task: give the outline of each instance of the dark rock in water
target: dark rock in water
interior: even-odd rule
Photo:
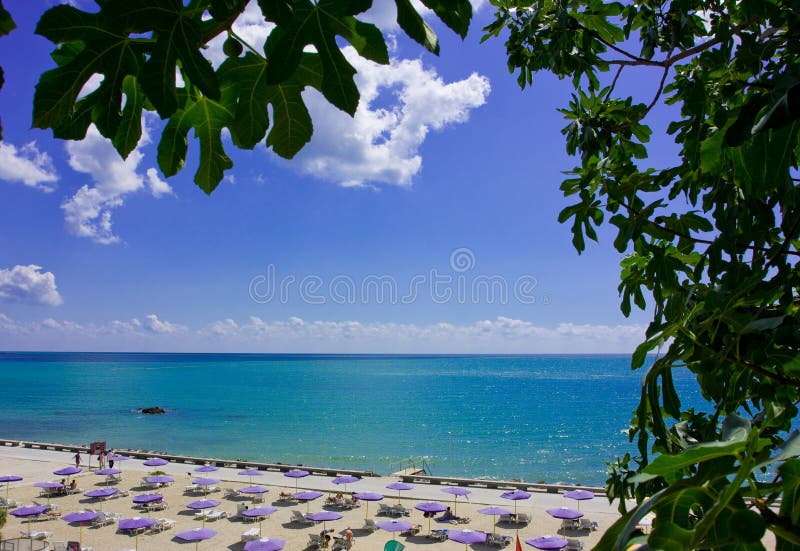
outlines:
[[[159,407],[154,407],[143,408],[139,409],[139,411],[144,414],[165,414],[166,412],[163,408]]]

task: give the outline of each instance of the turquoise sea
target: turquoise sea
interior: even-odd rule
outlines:
[[[65,353],[0,353],[0,437],[76,444],[105,439],[109,446],[148,449],[185,454],[369,470],[386,474],[399,469],[402,459],[424,460],[433,475],[505,478],[603,485],[606,461],[633,449],[623,434],[638,399],[642,372],[631,372],[628,356],[603,355],[489,356],[407,356]],[[169,411],[163,416],[137,414],[136,408],[158,405]],[[690,393],[694,384],[687,378],[677,383]]]

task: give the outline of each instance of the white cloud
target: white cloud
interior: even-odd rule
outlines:
[[[182,332],[187,329],[183,326],[159,319],[157,315],[151,314],[146,316],[143,322],[141,322],[141,326],[148,331],[155,334],[172,334]]]
[[[119,237],[113,233],[111,217],[113,210],[123,205],[125,196],[139,191],[145,188],[145,178],[152,194],[157,197],[173,192],[171,187],[159,178],[155,169],[149,168],[144,176],[137,171],[143,156],[140,148],[148,143],[150,139],[145,123],[143,126],[143,135],[138,147],[124,161],[116,151],[110,141],[101,135],[92,124],[83,140],[67,142],[66,148],[69,155],[69,164],[76,171],[88,174],[92,177],[92,185],[85,184],[71,197],[62,203],[67,228],[72,233],[80,237],[87,237],[101,244],[110,244],[120,242]]]
[[[42,268],[36,265],[17,265],[10,269],[0,269],[0,300],[7,302],[14,302],[55,306],[62,304],[63,300],[57,289],[54,274],[50,272],[41,272]]]
[[[47,192],[52,192],[55,188],[54,184],[58,179],[51,157],[46,153],[39,151],[34,141],[30,142],[18,148],[7,142],[0,142],[0,179],[4,180],[21,182],[25,185]]]
[[[471,110],[484,104],[490,91],[489,79],[474,73],[462,81],[445,83],[434,69],[426,69],[420,60],[392,60],[389,66],[379,65],[358,57],[351,47],[344,49],[348,59],[357,70],[356,81],[361,93],[361,100],[354,118],[333,107],[316,91],[307,91],[304,95],[315,122],[315,132],[311,142],[299,153],[294,162],[299,162],[302,170],[319,178],[332,180],[344,186],[359,186],[373,184],[409,186],[423,165],[419,151],[429,131],[438,130],[467,120]]]
[[[269,34],[275,25],[265,21],[257,2],[250,2],[234,24],[232,30],[248,44],[261,54],[263,51],[263,47]],[[209,42],[208,47],[203,56],[209,59],[214,67],[218,67],[226,58],[222,50],[222,45],[227,37],[227,33],[222,33]]]

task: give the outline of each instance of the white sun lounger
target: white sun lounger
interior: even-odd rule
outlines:
[[[241,541],[246,542],[256,540],[260,538],[259,532],[259,528],[252,528],[242,533],[241,537]]]

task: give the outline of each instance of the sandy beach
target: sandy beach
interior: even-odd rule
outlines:
[[[219,487],[236,490],[250,485],[249,477],[236,474],[239,470],[226,468],[204,475],[192,472],[198,465],[172,464],[156,468],[144,466],[142,461],[134,459],[114,465],[123,469],[122,481],[112,486],[129,492],[129,496],[98,501],[79,494],[51,498],[50,502],[63,514],[89,508],[118,513],[124,518],[146,516],[175,520],[175,527],[159,533],[146,533],[138,537],[138,550],[157,550],[189,545],[174,537],[179,532],[200,527],[202,523],[194,518],[196,512],[186,507],[190,502],[203,498],[203,494],[184,492],[194,476],[210,476],[220,480]],[[457,515],[468,517],[471,522],[456,525],[433,520],[431,529],[467,529],[516,536],[524,540],[544,535],[556,535],[562,522],[548,515],[545,509],[565,506],[577,509],[578,502],[553,493],[534,493],[532,499],[513,502],[500,497],[500,489],[470,488],[469,500],[459,496],[456,506]],[[310,534],[320,534],[322,523],[302,525],[291,521],[292,512],[311,513],[326,510],[325,499],[346,488],[332,483],[332,478],[312,475],[297,480],[298,490],[318,490],[324,493],[323,497],[307,503],[289,503],[277,500],[281,492],[295,492],[295,481],[279,472],[268,471],[252,479],[252,483],[268,487],[262,505],[277,507],[277,511],[262,523],[262,536],[284,539],[287,551],[307,549]],[[8,496],[21,504],[47,503],[33,483],[61,480],[53,471],[73,464],[72,454],[58,451],[6,447],[0,449],[0,475],[19,475],[23,481],[11,483]],[[362,502],[360,507],[350,510],[329,509],[341,512],[344,518],[324,523],[338,535],[349,527],[354,533],[354,549],[381,551],[393,535],[383,530],[372,532],[363,529],[365,517],[378,521],[392,519],[387,516],[377,516],[379,503],[396,505],[399,493],[385,488],[397,479],[393,477],[372,477],[347,485],[346,492],[376,492],[386,496],[382,502]],[[466,545],[451,541],[435,542],[427,537],[429,521],[413,506],[421,502],[436,501],[453,506],[453,496],[442,491],[443,486],[418,484],[411,490],[400,492],[400,502],[412,512],[402,519],[422,525],[422,531],[416,536],[395,535],[409,549],[463,550]],[[236,518],[237,504],[253,505],[248,497],[226,498],[224,490],[207,496],[222,502],[216,509],[227,512],[228,517],[204,524],[218,532],[214,538],[199,543],[199,549],[243,549],[242,533],[259,525]],[[29,523],[10,515],[2,532],[4,538],[16,537],[30,529],[52,532],[49,542],[79,540],[79,528],[58,518]],[[584,549],[590,549],[599,539],[603,532],[618,516],[616,509],[602,497],[580,502],[580,509],[588,519],[598,523],[598,531],[574,531],[567,536],[583,541]],[[133,549],[137,542],[135,537],[119,532],[116,523],[102,527],[83,527],[82,544],[98,551],[116,551]],[[131,500],[137,495],[154,491],[142,486],[142,478],[157,469],[175,477],[175,484],[159,489],[168,505],[168,510],[153,512],[143,511]],[[493,505],[513,510],[516,503],[518,513],[528,513],[532,519],[530,524],[522,526],[499,524],[493,527],[493,517],[479,513],[478,509]],[[83,455],[84,470],[76,476],[78,486],[85,492],[105,486],[105,477],[96,475],[85,466],[89,456]],[[478,551],[498,548],[482,544],[475,544],[467,548]],[[534,548],[522,543],[525,550]]]

